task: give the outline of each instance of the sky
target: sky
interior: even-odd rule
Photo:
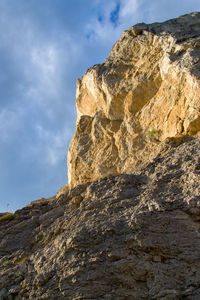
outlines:
[[[70,140],[75,130],[76,116],[75,105],[76,83],[77,79],[83,76],[87,69],[94,64],[101,63],[106,59],[113,45],[120,37],[123,31],[137,23],[143,22],[148,23],[159,22],[195,11],[200,11],[200,0],[194,0],[64,0],[0,0],[0,212],[9,211],[13,212],[34,200],[55,195],[58,190],[67,183],[67,153]]]

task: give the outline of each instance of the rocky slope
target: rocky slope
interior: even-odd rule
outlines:
[[[162,23],[148,24],[137,24],[126,31],[114,46],[107,60],[102,64],[90,68],[82,78],[78,80],[76,105],[77,109],[77,122],[76,131],[71,143],[68,155],[68,173],[69,183],[71,187],[106,176],[132,172],[135,168],[156,155],[165,140],[170,137],[176,137],[188,135],[194,136],[199,134],[200,126],[200,13],[195,13]]]
[[[179,145],[165,145],[168,149],[167,153],[157,157],[132,174],[113,176],[79,186],[53,200],[45,200],[33,203],[21,210],[17,211],[14,219],[0,222],[0,273],[0,299],[49,299],[75,299],[110,299],[114,300],[131,299],[173,299],[200,300],[200,294],[200,146],[199,139],[190,139]]]
[[[69,168],[70,180],[69,185],[60,190],[56,197],[36,201],[12,214],[0,214],[0,300],[56,300],[101,299],[120,300],[157,299],[166,300],[177,299],[200,300],[200,137],[199,67],[200,13],[194,13],[162,24],[140,24],[130,28],[114,46],[109,57],[104,64],[92,67],[78,83],[77,98],[77,128],[69,150]]]

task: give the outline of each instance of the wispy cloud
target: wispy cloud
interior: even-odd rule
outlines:
[[[76,79],[84,74],[87,68],[104,60],[108,54],[113,44],[120,36],[124,30],[138,22],[148,22],[164,20],[194,10],[200,10],[199,0],[155,0],[151,1],[145,0],[87,0],[65,1],[43,0],[39,4],[32,0],[0,0],[0,7],[0,112],[0,163],[2,167],[0,175],[0,186],[3,199],[14,198],[21,201],[23,188],[26,181],[26,193],[23,197],[24,201],[30,201],[33,195],[43,195],[47,189],[49,193],[55,193],[57,187],[65,183],[67,145],[73,133],[75,125],[75,99]],[[11,178],[15,181],[15,188],[9,189]],[[59,174],[55,179],[54,174]],[[20,192],[17,196],[16,191]]]
[[[150,23],[153,22],[157,22],[176,17],[180,15],[194,11],[200,10],[200,4],[198,0],[192,0],[189,2],[186,0],[177,0],[176,3],[172,0],[162,0],[164,1],[156,0],[151,1],[143,0],[113,0],[109,1],[103,0],[96,0],[96,5],[97,3],[99,9],[98,18],[96,16],[89,20],[86,30],[88,34],[88,38],[93,41],[96,40],[100,41],[105,44],[109,43],[109,41],[114,41],[119,38],[123,30],[127,29],[137,23],[142,22]]]
[[[0,110],[0,141],[3,143],[7,143],[15,139],[17,131],[18,131],[21,125],[21,118],[23,114],[22,110],[20,109],[17,110],[17,111],[9,109],[4,109]]]
[[[40,152],[41,153],[43,158],[42,160],[43,162],[52,166],[56,165],[60,160],[63,160],[63,157],[66,157],[67,147],[68,141],[69,143],[69,138],[71,134],[70,130],[66,127],[61,130],[51,131],[46,128],[42,127],[41,125],[37,125],[36,128],[37,133],[39,138],[42,143],[42,148]]]
[[[52,45],[45,44],[36,46],[33,45],[30,49],[29,58],[29,62],[28,66],[25,70],[27,78],[28,76],[31,84],[27,87],[26,96],[32,100],[30,101],[35,101],[39,105],[46,105],[49,101],[53,99],[57,99],[59,95],[61,82],[60,73],[60,67],[59,63],[58,50],[55,45],[51,44]]]
[[[141,15],[142,9],[140,10],[142,2],[144,2],[141,0],[128,0],[124,1],[121,1],[121,7],[119,15],[120,21],[120,25],[122,25],[122,24],[129,27],[131,23],[133,25],[134,25],[134,21],[138,22],[137,21]]]
[[[106,43],[109,41],[115,41],[120,35],[124,29],[135,23],[139,20],[140,13],[139,9],[140,5],[139,4],[139,0],[125,0],[127,1],[117,0],[107,1],[103,0],[102,2],[97,1],[99,8],[99,14],[98,18],[93,18],[87,26],[88,37],[91,39],[100,40],[104,43]]]

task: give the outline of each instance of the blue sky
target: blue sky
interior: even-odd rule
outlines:
[[[57,190],[67,182],[67,153],[69,142],[74,132],[76,119],[75,104],[76,80],[84,74],[88,67],[94,64],[103,62],[108,55],[114,43],[120,36],[124,30],[139,22],[149,23],[162,21],[194,11],[200,11],[200,0],[194,0],[97,0],[0,0],[0,155],[0,211],[13,211],[26,205],[31,201],[44,197],[49,197],[56,194]]]

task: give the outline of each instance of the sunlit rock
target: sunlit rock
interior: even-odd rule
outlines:
[[[129,173],[149,159],[156,156],[168,138],[178,138],[188,136],[199,136],[200,126],[200,13],[195,13],[162,23],[155,23],[150,25],[138,24],[125,31],[119,41],[114,45],[108,58],[103,64],[92,66],[77,83],[77,97],[76,101],[77,113],[76,131],[70,145],[68,156],[68,174],[70,188],[78,184],[121,173]]]

